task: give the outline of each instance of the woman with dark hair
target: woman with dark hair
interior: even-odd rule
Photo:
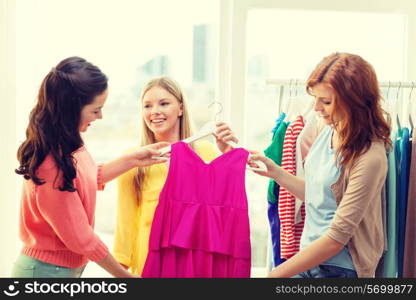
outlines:
[[[269,277],[374,277],[376,268],[384,248],[381,202],[382,188],[386,178],[387,170],[386,148],[391,147],[390,134],[390,127],[385,119],[381,104],[380,90],[375,72],[372,66],[358,55],[343,53],[334,53],[321,61],[307,80],[307,92],[314,97],[314,109],[318,114],[323,124],[311,129],[309,138],[315,139],[304,161],[305,180],[290,174],[269,159],[259,154],[253,155],[253,159],[259,159],[267,165],[268,171],[257,173],[271,178],[305,203],[306,214],[299,252],[270,272]]]
[[[104,184],[132,168],[151,165],[163,161],[152,159],[152,155],[159,155],[159,149],[169,143],[157,143],[144,147],[108,163],[97,166],[85,147],[80,132],[85,132],[92,122],[102,118],[102,109],[107,97],[107,77],[94,65],[79,57],[71,57],[62,61],[48,73],[41,84],[37,103],[31,113],[25,141],[20,145],[17,155],[20,165],[16,173],[24,176],[24,180],[20,214],[20,236],[24,246],[13,268],[12,277],[80,277],[88,261],[94,261],[115,277],[132,277],[109,253],[108,249],[94,232],[94,217],[97,189],[103,190]]]

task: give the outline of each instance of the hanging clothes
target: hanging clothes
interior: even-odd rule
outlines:
[[[280,223],[278,211],[279,186],[274,180],[270,179],[269,181],[267,198],[268,202],[268,218],[270,226],[272,243],[273,256],[274,266],[277,266],[286,260],[281,258],[280,241]],[[277,120],[271,145],[264,151],[265,155],[273,160],[276,164],[281,165],[283,146],[284,138],[287,127],[289,123],[284,121],[286,114],[282,113]]]
[[[384,241],[384,251],[382,256],[379,261],[375,274],[375,278],[383,278],[384,276],[385,262],[385,256],[388,249],[387,232],[387,185],[385,183],[382,189],[381,199],[382,203],[382,221],[383,225]],[[387,176],[386,178],[386,182],[387,182]]]
[[[287,259],[291,257],[299,251],[299,246],[304,223],[303,221],[295,225],[295,198],[289,191],[282,187],[280,188],[278,207],[278,211],[280,222],[280,233],[281,253],[281,257]],[[296,141],[298,136],[304,127],[303,116],[298,116],[287,128],[284,140],[282,162],[282,168],[294,175],[296,174]],[[305,215],[304,210],[301,215]]]
[[[205,163],[185,142],[179,142],[172,145],[171,155],[168,176],[159,198],[150,235],[149,252],[142,274],[145,277],[250,277],[251,259],[251,250],[247,198],[245,188],[245,174],[248,152],[241,148],[236,148],[216,158],[210,163]]]
[[[393,142],[393,147],[388,155],[388,170],[386,182],[387,194],[387,251],[384,258],[384,277],[391,278],[397,277],[398,262],[397,257],[397,250],[398,246],[397,235],[398,231],[397,212],[397,195],[398,189],[396,161],[396,147],[398,147],[397,143]],[[394,141],[396,140],[396,133],[392,132],[391,136],[391,140]]]
[[[416,219],[416,155],[416,131],[413,132],[411,151],[411,159],[410,168],[408,197],[407,208],[405,237],[404,254],[403,273],[403,277],[408,278],[416,278],[416,233],[415,229]]]
[[[397,163],[398,169],[399,182],[398,205],[398,277],[401,278],[403,277],[403,269],[404,251],[405,237],[406,215],[407,205],[408,183],[409,177],[410,155],[410,151],[409,132],[408,128],[403,128],[398,131],[399,140],[397,141],[398,145],[398,158],[398,165]]]

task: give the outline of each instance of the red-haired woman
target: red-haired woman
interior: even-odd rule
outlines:
[[[299,178],[288,173],[269,159],[259,154],[254,155],[252,159],[258,159],[266,163],[268,170],[259,174],[273,179],[297,197],[305,201],[306,214],[305,223],[301,239],[300,252],[272,270],[269,277],[373,277],[378,263],[383,251],[383,233],[381,203],[381,191],[386,178],[387,170],[386,148],[390,146],[390,128],[384,117],[384,112],[381,107],[380,91],[376,75],[372,66],[358,55],[343,53],[335,53],[326,57],[320,62],[307,80],[307,92],[314,97],[314,109],[320,117],[322,125],[313,130],[315,139],[304,161],[305,179]]]

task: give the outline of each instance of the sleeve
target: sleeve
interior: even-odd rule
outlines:
[[[59,176],[55,182],[56,167],[40,174],[45,181],[43,185],[36,186],[36,202],[40,212],[44,218],[53,229],[55,233],[68,249],[74,252],[85,256],[92,261],[100,261],[108,255],[108,249],[106,246],[95,233],[85,209],[84,204],[77,191],[73,192],[61,191],[57,188],[59,180]],[[79,182],[75,178],[75,187],[79,186]]]
[[[331,223],[328,232],[329,237],[345,245],[354,234],[357,228],[366,214],[368,209],[372,209],[373,206],[377,205],[376,201],[381,198],[376,195],[381,194],[381,190],[385,180],[387,171],[387,163],[385,155],[371,154],[367,152],[364,158],[360,159],[356,165],[351,170],[349,179],[346,190],[336,211],[334,218]]]
[[[105,185],[102,180],[102,170],[103,164],[99,164],[97,170],[97,190],[101,190],[100,191],[104,190],[105,186]]]
[[[137,235],[137,227],[136,225],[139,220],[139,206],[134,185],[134,177],[136,173],[136,169],[133,169],[121,175],[118,179],[118,191],[117,212],[115,233],[113,249],[113,255],[117,261],[126,266],[131,266],[131,258],[133,253],[134,245]]]

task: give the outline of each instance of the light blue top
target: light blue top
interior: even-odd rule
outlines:
[[[327,125],[316,139],[311,148],[305,161],[305,206],[306,214],[303,232],[301,237],[300,248],[302,249],[320,237],[326,234],[333,219],[337,208],[336,201],[331,189],[331,185],[336,182],[340,174],[340,169],[336,166],[335,159],[335,150],[331,148],[331,141],[333,133],[333,128]],[[346,245],[338,254],[321,264],[337,266],[345,268],[355,270],[350,254]]]

